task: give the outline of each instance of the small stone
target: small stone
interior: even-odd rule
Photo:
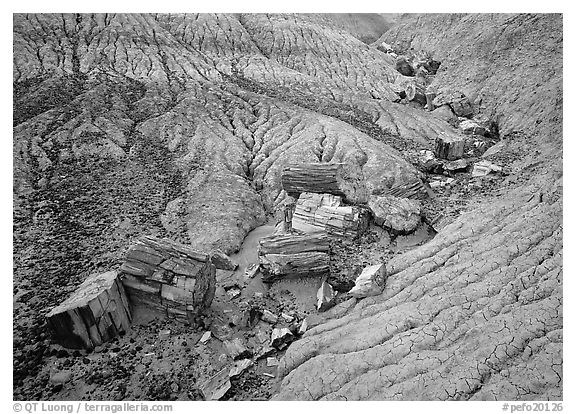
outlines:
[[[465,171],[468,167],[468,161],[464,159],[461,159],[449,162],[448,162],[444,164],[444,169],[452,172],[461,171]]]
[[[286,347],[293,339],[293,335],[288,328],[274,328],[271,337],[271,345],[278,349],[282,349]]]
[[[226,291],[227,294],[230,299],[234,299],[240,296],[241,295],[241,291],[239,288],[235,287],[234,287],[227,290]]]
[[[276,349],[268,345],[266,345],[259,351],[255,358],[257,360],[267,357],[275,353],[276,351]]]
[[[295,318],[292,316],[285,313],[282,313],[281,316],[285,321],[289,323],[293,322]]]
[[[244,275],[245,279],[250,279],[252,278],[258,273],[259,269],[259,263],[255,263],[248,265],[245,271]]]
[[[444,186],[445,184],[445,182],[437,180],[430,182],[429,184],[432,189],[436,189]]]
[[[349,292],[353,297],[361,298],[378,295],[382,293],[387,275],[385,264],[376,264],[365,268],[356,280],[355,285]]]
[[[268,357],[266,361],[267,366],[269,367],[278,366],[279,362],[276,357]]]
[[[236,361],[230,371],[229,374],[230,379],[233,379],[238,377],[247,369],[254,365],[254,363],[249,359],[241,359],[243,360]]]
[[[160,331],[158,335],[160,340],[166,339],[170,337],[171,331],[168,329]]]
[[[202,336],[199,341],[200,343],[204,344],[208,342],[211,337],[212,334],[211,331],[206,331]]]
[[[324,311],[330,308],[334,303],[336,297],[336,293],[332,287],[327,281],[323,281],[320,287],[317,292],[317,307],[318,311]]]
[[[245,347],[243,340],[239,338],[235,338],[229,342],[228,340],[224,341],[224,346],[230,356],[235,360],[252,357],[252,351]]]
[[[263,321],[273,325],[274,324],[278,322],[278,317],[274,314],[268,310],[264,310],[260,318]]]
[[[173,393],[177,393],[179,391],[179,387],[177,383],[173,382],[171,385],[171,389]]]
[[[302,335],[307,331],[308,327],[308,322],[306,317],[302,322],[298,330],[298,334],[301,335]]]
[[[70,371],[61,371],[55,373],[51,375],[49,380],[51,384],[64,384],[68,382],[72,379],[72,372]]]
[[[199,388],[205,400],[209,401],[211,400],[215,401],[221,399],[231,387],[231,384],[229,378],[230,369],[226,367],[221,370],[202,384]]]

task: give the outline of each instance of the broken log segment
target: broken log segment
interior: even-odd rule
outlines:
[[[324,233],[316,233],[303,235],[295,234],[285,234],[273,235],[262,239],[259,244],[258,254],[263,275],[262,280],[268,282],[287,277],[312,276],[324,275],[328,273],[329,269],[329,243],[328,236]]]
[[[259,243],[258,255],[277,254],[288,254],[319,251],[317,252],[329,252],[329,237],[324,231],[305,235],[289,234],[281,234],[261,239]]]
[[[356,238],[362,234],[366,229],[368,225],[368,219],[369,213],[365,208],[356,206],[345,206],[341,204],[341,197],[329,194],[302,193],[299,198],[296,204],[296,208],[292,220],[292,228],[307,233],[326,232],[331,235],[339,237],[352,238]]]
[[[269,254],[260,257],[263,274],[262,281],[269,282],[285,277],[314,276],[326,275],[329,271],[329,254],[322,252],[304,252],[306,253],[284,254]]]
[[[134,305],[141,305],[158,310],[166,316],[187,320],[191,320],[211,304],[215,291],[216,277],[216,268],[211,259],[210,255],[197,251],[174,241],[146,236],[139,240],[128,250],[125,261],[120,269],[122,273],[121,278],[128,294]]]
[[[435,153],[436,157],[443,159],[450,160],[455,160],[463,157],[464,153],[464,138],[461,136],[453,135],[449,135],[445,133],[440,133],[435,142]]]
[[[324,193],[342,196],[347,201],[354,204],[363,204],[367,202],[369,194],[365,183],[363,174],[360,166],[340,163],[329,164],[327,163],[308,163],[304,164],[290,164],[284,167],[282,174],[282,185],[285,191],[291,196],[298,198],[300,194],[305,192],[314,193]]]
[[[120,282],[116,270],[105,273],[89,276],[70,297],[50,311],[47,316],[49,326],[55,334],[57,341],[67,348],[92,348],[110,340],[120,334],[128,331],[132,319],[128,300],[124,288]]]

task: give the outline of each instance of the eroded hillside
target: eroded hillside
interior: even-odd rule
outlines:
[[[286,198],[279,181],[282,167],[290,162],[343,162],[361,167],[371,194],[382,194],[408,185],[424,198],[430,196],[425,177],[410,161],[418,150],[430,149],[439,133],[456,134],[455,126],[444,117],[400,102],[396,86],[407,80],[395,68],[395,58],[361,42],[331,20],[295,15],[83,15],[14,15],[14,398],[48,398],[56,392],[48,383],[45,363],[53,353],[44,320],[45,314],[88,275],[118,265],[128,245],[143,234],[166,236],[207,252],[217,247],[230,254],[239,249],[249,231],[267,222]],[[427,215],[445,211],[452,222],[426,245],[391,260],[387,287],[382,295],[357,302],[352,298],[317,319],[314,328],[289,347],[281,363],[276,398],[318,399],[322,398],[375,399],[562,398],[562,18],[554,15],[489,16],[441,15],[404,18],[381,39],[400,48],[432,51],[442,66],[432,83],[441,90],[461,91],[472,98],[475,110],[496,123],[503,148],[489,159],[506,165],[506,176],[473,183],[463,180],[453,191],[428,201]],[[108,399],[135,397],[132,390],[108,388],[96,396]],[[130,369],[114,365],[113,378],[130,378]],[[196,379],[181,380],[193,388]]]

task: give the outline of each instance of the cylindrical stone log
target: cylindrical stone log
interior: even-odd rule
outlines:
[[[368,202],[368,191],[365,184],[361,167],[355,165],[351,165],[339,163],[330,164],[326,163],[306,163],[304,164],[291,164],[286,166],[282,173],[282,185],[285,191],[290,195],[296,198],[302,193],[306,192],[317,193],[325,193],[343,196],[347,202],[358,204],[362,204]]]
[[[262,281],[269,282],[283,278],[296,277],[301,277],[320,276],[328,274],[329,270],[329,255],[324,252],[313,251],[311,252],[289,254],[269,254],[260,257],[260,262],[263,275]]]
[[[260,240],[258,251],[259,255],[276,254],[288,254],[319,251],[320,252],[329,252],[329,236],[324,232],[319,232],[317,233],[303,235],[293,234],[285,234],[266,237]]]
[[[464,153],[464,138],[460,136],[442,133],[435,139],[435,154],[437,158],[449,160],[455,160],[463,157]]]
[[[64,346],[70,348],[92,348],[110,340],[129,329],[132,317],[128,300],[124,288],[120,282],[117,271],[111,271],[101,274],[93,275],[87,278],[70,297],[49,312],[47,316],[49,326],[54,333],[57,341]]]
[[[262,239],[259,244],[258,254],[264,281],[269,282],[279,279],[289,277],[300,277],[326,275],[329,271],[329,240],[327,234],[323,233],[318,233],[301,235],[295,234],[282,234],[270,236]]]
[[[215,278],[216,268],[213,263],[210,255],[194,250],[187,246],[167,239],[159,239],[151,237],[143,237],[128,250],[126,260],[121,267],[122,275],[122,282],[126,288],[128,295],[134,304],[144,306],[158,310],[166,316],[172,316],[180,319],[191,320],[211,304],[215,293]]]

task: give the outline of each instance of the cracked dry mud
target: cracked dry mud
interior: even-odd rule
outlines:
[[[207,252],[215,248],[238,255],[243,273],[256,245],[247,233],[256,228],[271,231],[285,199],[279,176],[286,163],[339,162],[361,166],[371,194],[383,194],[403,186],[414,187],[428,225],[441,215],[446,221],[432,240],[424,223],[419,241],[370,233],[355,243],[336,247],[334,269],[386,259],[389,277],[382,295],[359,300],[345,298],[325,313],[317,314],[306,297],[296,297],[281,284],[267,292],[261,301],[278,313],[291,310],[310,317],[310,330],[281,353],[278,371],[258,364],[235,382],[226,399],[563,399],[562,249],[562,17],[557,15],[404,15],[371,37],[345,19],[321,15],[15,14],[14,19],[14,139],[14,399],[199,399],[198,383],[229,363],[218,340],[199,344],[204,329],[142,318],[128,334],[96,353],[66,352],[52,343],[43,318],[49,310],[68,296],[88,275],[118,267],[128,246],[143,234],[168,237]],[[464,92],[477,112],[495,123],[502,150],[485,158],[504,167],[502,173],[474,179],[468,171],[451,174],[456,182],[434,190],[432,199],[426,184],[443,176],[419,171],[413,155],[432,148],[439,133],[457,134],[457,128],[440,113],[399,102],[393,86],[407,80],[395,70],[395,59],[375,47],[382,41],[407,49],[433,51],[441,66],[432,84],[440,90]],[[251,285],[233,302],[221,287],[208,318],[226,321],[259,286]],[[253,343],[261,331],[269,336],[269,325],[254,331],[232,328],[233,334]],[[74,381],[56,386],[49,381],[54,370],[70,370]],[[170,328],[170,338],[158,341],[158,332]],[[471,162],[481,159],[481,154],[471,153]],[[371,46],[360,41],[379,37]],[[219,284],[232,275],[219,274]]]

